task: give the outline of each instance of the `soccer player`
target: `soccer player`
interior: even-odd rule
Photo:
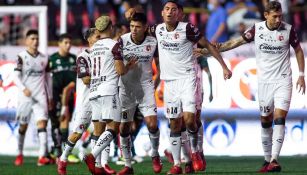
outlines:
[[[277,172],[281,171],[281,167],[278,162],[278,158],[284,141],[285,129],[285,121],[290,106],[292,91],[292,73],[290,63],[290,46],[292,46],[295,52],[299,70],[299,77],[296,84],[296,88],[303,94],[305,93],[304,66],[304,54],[293,26],[282,21],[282,13],[281,4],[276,1],[270,1],[265,8],[264,16],[267,20],[257,23],[246,31],[240,38],[233,39],[219,45],[218,46],[220,51],[226,51],[232,49],[249,42],[255,41],[255,45],[258,80],[258,90],[259,106],[261,118],[261,136],[265,162],[259,172]],[[198,50],[196,51],[204,53],[204,50]],[[274,120],[274,128],[271,127]]]
[[[227,67],[222,58],[215,48],[204,38],[196,27],[189,23],[178,21],[178,5],[176,1],[167,1],[164,5],[162,12],[164,23],[150,27],[149,33],[157,38],[158,44],[160,68],[161,72],[161,78],[165,83],[164,99],[166,116],[170,119],[170,126],[171,130],[170,137],[171,149],[174,160],[174,166],[170,169],[169,174],[182,174],[182,169],[180,165],[181,137],[182,120],[180,114],[182,111],[186,127],[188,131],[191,147],[193,167],[197,172],[203,169],[203,163],[197,149],[197,145],[198,127],[195,118],[195,102],[196,80],[196,76],[194,68],[193,45],[199,43],[210,51],[222,66],[224,78],[227,79],[231,77],[231,72]],[[130,19],[133,13],[135,13],[134,9],[130,9],[126,14],[126,18]]]
[[[81,137],[84,132],[88,127],[90,123],[91,119],[91,107],[89,103],[89,94],[90,74],[89,70],[91,65],[90,58],[90,54],[88,49],[86,49],[80,53],[77,58],[77,87],[76,112],[75,126],[72,134],[69,136],[59,161],[58,162],[58,175],[66,175],[66,171],[67,161],[68,156],[74,147],[76,143]],[[88,43],[90,48],[94,43],[100,39],[99,32],[95,28],[91,28],[84,33],[84,38]],[[67,92],[63,92],[63,96],[66,96],[67,93],[69,94],[70,89],[74,89],[74,83],[72,82],[63,90]],[[69,99],[68,97],[63,97],[62,99],[66,99],[66,101],[62,101],[62,104],[68,104],[67,99]],[[109,174],[117,173],[113,171]],[[108,160],[108,152],[106,157]]]
[[[89,97],[92,108],[92,119],[94,126],[94,131],[93,135],[98,137],[97,141],[90,154],[86,155],[84,159],[91,173],[97,174],[100,173],[105,173],[104,169],[99,167],[95,167],[95,159],[98,158],[101,153],[111,142],[118,132],[121,119],[121,107],[118,95],[118,86],[119,76],[126,74],[129,70],[133,68],[136,63],[136,59],[134,57],[124,66],[122,55],[122,44],[111,39],[114,33],[112,23],[108,16],[100,16],[95,22],[95,27],[100,33],[101,39],[96,42],[90,49],[90,60],[92,65],[90,71],[91,76],[90,91]],[[106,122],[107,126],[107,130],[103,131],[102,128],[102,121]]]
[[[59,157],[61,154],[61,147],[62,143],[66,142],[68,137],[68,129],[70,118],[71,116],[65,118],[61,118],[61,108],[62,110],[61,98],[63,90],[70,82],[76,82],[76,55],[70,53],[71,43],[71,36],[68,34],[61,34],[59,38],[58,44],[59,48],[58,52],[51,55],[49,61],[50,67],[52,74],[53,84],[53,88],[52,86],[54,96],[53,101],[53,110],[49,111],[51,122],[52,139],[54,143],[53,153],[52,153],[55,157]],[[73,97],[69,100],[69,105],[64,108],[68,108],[70,114],[72,114],[74,105]]]
[[[42,166],[50,163],[50,159],[46,158],[47,148],[47,132],[46,130],[48,118],[48,106],[47,99],[49,100],[49,104],[52,99],[50,70],[48,65],[48,57],[44,55],[38,51],[39,39],[37,30],[29,30],[26,34],[26,50],[18,54],[17,66],[15,69],[15,77],[14,82],[20,91],[18,97],[17,114],[17,119],[20,124],[18,132],[18,155],[15,161],[15,165],[19,166],[23,164],[23,149],[25,136],[27,129],[31,116],[35,119],[38,130],[39,150],[39,157],[37,163],[38,166]],[[44,88],[47,87],[47,90]]]
[[[146,35],[147,25],[147,20],[144,13],[135,13],[132,17],[130,23],[130,33],[125,34],[120,37],[119,42],[121,42],[123,46],[123,53],[124,63],[128,62],[132,58],[137,58],[138,62],[136,68],[130,71],[125,75],[121,76],[120,87],[120,98],[122,105],[122,118],[120,128],[120,142],[123,155],[125,162],[125,167],[118,174],[120,175],[133,174],[133,169],[131,163],[131,127],[133,123],[135,111],[137,106],[144,117],[149,133],[149,137],[151,142],[152,152],[151,156],[152,158],[153,169],[155,173],[160,173],[162,169],[162,165],[158,151],[160,134],[157,121],[157,110],[154,95],[154,84],[152,78],[152,62],[157,46],[157,42],[154,37]]]

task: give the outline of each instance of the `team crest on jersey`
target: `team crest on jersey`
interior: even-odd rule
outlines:
[[[61,64],[61,60],[59,59],[57,59],[56,62],[56,64]]]
[[[263,30],[264,29],[261,25],[259,28],[259,30]]]
[[[247,39],[251,39],[252,38],[252,34],[250,32],[246,32],[245,35],[245,36]]]
[[[180,33],[175,33],[174,38],[177,39],[178,39],[180,35],[178,34]]]
[[[280,35],[278,38],[279,41],[283,41],[284,40],[284,36]]]

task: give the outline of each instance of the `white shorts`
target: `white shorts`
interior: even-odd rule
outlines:
[[[172,80],[166,80],[165,82],[164,91],[164,95],[165,113],[167,118],[178,118],[180,113],[183,112],[188,112],[195,113],[196,111],[195,97],[196,89],[196,80],[195,76],[192,76],[184,79]]]
[[[283,110],[288,111],[290,106],[291,99],[292,93],[292,81],[281,81],[283,82],[273,83],[263,83],[259,82],[258,85],[259,108],[260,110],[261,116],[268,116],[274,112],[274,108],[282,109]]]
[[[92,120],[97,120],[101,122],[102,122],[105,120],[112,120],[118,122],[122,121],[121,120],[121,107],[119,99],[118,94],[116,94],[114,95],[104,96],[90,100],[91,108],[92,106]]]
[[[34,116],[35,122],[37,122],[41,120],[48,120],[48,112],[47,97],[43,95],[42,96],[34,98],[32,97],[27,97],[23,96],[19,98],[17,106],[17,111],[16,113],[17,119],[20,123],[21,124],[28,124],[30,121],[32,115]]]
[[[133,121],[136,108],[137,107],[138,107],[143,116],[146,117],[150,116],[157,115],[157,111],[155,99],[154,94],[154,87],[152,83],[147,83],[149,84],[144,85],[143,84],[141,88],[130,88],[120,87],[120,100],[122,104],[122,118],[121,122],[129,122]]]
[[[77,108],[76,115],[74,119],[74,125],[73,132],[78,132],[76,133],[82,134],[88,127],[91,122],[92,116],[92,109],[90,104],[89,101],[86,101],[82,106]]]

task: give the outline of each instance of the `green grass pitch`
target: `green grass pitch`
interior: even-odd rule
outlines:
[[[262,163],[263,159],[262,157],[225,157],[207,156],[207,168],[205,172],[194,173],[197,174],[202,174],[223,175],[221,174],[230,175],[240,175],[259,174],[255,172],[260,168]],[[56,175],[56,165],[51,165],[40,167],[36,167],[36,158],[32,157],[25,157],[23,166],[17,167],[13,165],[14,157],[8,156],[0,156],[0,175]],[[282,173],[277,174],[284,175],[307,175],[307,156],[298,156],[284,157],[284,156],[280,158],[280,163],[282,166]],[[143,163],[135,164],[133,165],[134,169],[136,175],[147,175],[154,174],[151,167],[151,162],[148,157]],[[86,166],[83,162],[78,164],[72,164],[68,165],[68,175],[89,175],[89,173]],[[169,169],[171,165],[163,158],[163,169],[161,174],[165,174]],[[109,164],[117,170],[121,170],[122,166],[118,166],[113,163]]]

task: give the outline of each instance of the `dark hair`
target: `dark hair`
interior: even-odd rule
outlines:
[[[71,35],[68,34],[68,33],[64,33],[60,35],[58,41],[61,42],[65,39],[70,39],[71,40],[72,39]]]
[[[167,3],[172,3],[176,4],[176,5],[179,10],[180,6],[179,8],[180,5],[182,8],[182,4],[181,6],[177,1],[173,0],[170,0],[166,1],[163,5],[163,9]]]
[[[94,28],[90,28],[86,30],[83,34],[83,38],[87,41],[89,37],[90,37],[95,33],[96,29]]]
[[[276,1],[270,1],[266,6],[264,11],[268,13],[271,11],[277,12],[278,11],[282,9],[281,6],[280,2]]]
[[[143,23],[141,24],[146,24],[147,22],[147,18],[145,14],[143,13],[136,13],[132,16],[131,21],[137,21]]]
[[[31,35],[38,35],[38,30],[34,29],[31,29],[27,31],[26,36],[27,37],[29,37]]]

